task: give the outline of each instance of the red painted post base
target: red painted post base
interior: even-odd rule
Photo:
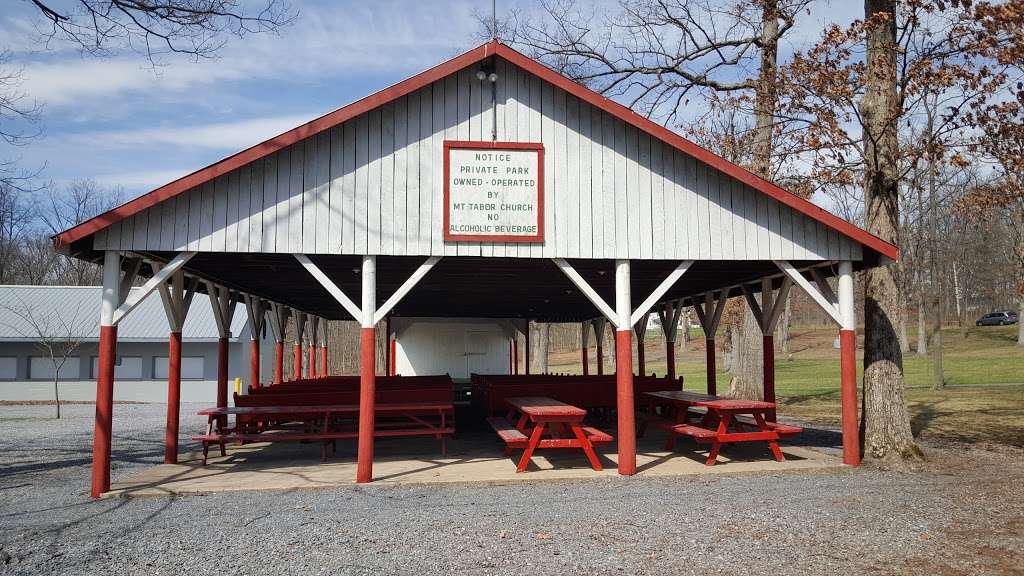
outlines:
[[[320,376],[317,372],[316,351],[316,345],[311,344],[308,349],[308,376],[311,378],[316,378]]]
[[[666,341],[666,354],[667,376],[669,380],[676,380],[675,348],[675,341]]]
[[[94,437],[91,486],[91,497],[96,498],[110,490],[110,469],[113,389],[117,335],[117,326],[100,326],[99,342]]]
[[[715,338],[706,338],[706,358],[707,390],[707,394],[712,395],[717,395],[715,347]]]
[[[776,402],[775,387],[775,367],[774,340],[772,335],[763,335],[763,395],[765,401],[774,403]],[[773,410],[766,413],[766,420],[772,422],[776,422],[776,411]]]
[[[260,383],[260,344],[258,340],[251,340],[250,345],[250,379],[249,386],[254,389],[259,387]]]
[[[217,392],[217,407],[226,407],[228,396],[229,349],[228,338],[222,337],[218,341],[218,369]]]
[[[861,461],[858,424],[856,358],[856,338],[854,330],[840,330],[841,400],[843,459],[844,464],[855,466],[859,466]]]
[[[367,483],[372,481],[372,467],[374,448],[375,406],[375,329],[371,327],[362,327],[360,337],[360,365],[359,430],[357,454],[357,466],[356,479],[357,483]]]
[[[180,415],[180,390],[181,380],[180,376],[181,362],[181,332],[171,332],[169,338],[167,413],[165,435],[165,452],[164,463],[177,464],[178,450],[178,435]]]
[[[279,384],[283,383],[283,369],[284,347],[284,342],[275,342],[275,354],[274,377],[274,384]]]
[[[324,378],[328,377],[328,351],[327,346],[321,346],[321,366],[320,375]]]
[[[636,474],[636,443],[635,412],[632,365],[632,335],[631,330],[616,331],[616,364],[618,439],[618,474],[630,476]]]

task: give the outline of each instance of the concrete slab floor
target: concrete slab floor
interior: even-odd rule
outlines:
[[[148,496],[172,494],[198,494],[240,490],[315,488],[354,484],[356,464],[355,441],[339,442],[337,452],[321,463],[321,444],[288,442],[228,446],[226,457],[220,457],[216,447],[211,447],[209,463],[203,467],[200,453],[183,454],[179,464],[157,465],[114,482],[108,496]],[[382,438],[375,442],[374,484],[382,485],[453,483],[507,483],[608,477],[617,475],[616,449],[614,443],[598,450],[604,469],[598,472],[590,468],[582,451],[574,449],[536,450],[527,472],[515,473],[521,450],[515,450],[512,456],[503,456],[502,449],[491,432],[463,433],[448,442],[448,455],[441,457],[439,441],[427,438]],[[763,442],[725,446],[715,466],[705,466],[707,448],[684,438],[679,438],[674,453],[664,451],[664,435],[655,433],[638,440],[637,455],[638,476],[706,475],[826,470],[844,467],[839,459],[810,448],[781,445],[787,461],[776,462]]]

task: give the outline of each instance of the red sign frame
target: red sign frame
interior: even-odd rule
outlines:
[[[445,140],[443,144],[443,171],[444,175],[443,198],[444,203],[443,224],[443,241],[497,242],[538,243],[544,242],[544,148],[543,143],[471,141]],[[523,150],[532,150],[537,152],[538,169],[537,186],[537,235],[503,235],[453,234],[449,232],[451,206],[449,186],[450,182],[450,157],[449,153],[450,149]]]

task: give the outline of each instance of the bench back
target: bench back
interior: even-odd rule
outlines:
[[[358,404],[360,395],[358,381],[354,383],[344,383],[326,384],[322,386],[292,386],[288,384],[275,385],[246,395],[234,394],[234,405],[247,407],[258,406],[301,406]],[[416,377],[403,377],[399,380],[390,380],[386,377],[378,377],[375,393],[376,403],[402,403],[435,402],[452,403],[454,399],[453,383],[449,376],[430,376],[421,380]]]
[[[617,405],[617,387],[615,375],[589,375],[585,376],[569,375],[540,375],[516,376],[502,375],[496,376],[472,374],[471,378],[472,386],[472,403],[477,412],[485,415],[502,414],[508,410],[507,398],[519,396],[546,396],[588,410],[597,408],[614,409]],[[645,401],[642,392],[666,390],[681,390],[683,385],[682,378],[675,380],[650,376],[634,376],[634,400],[639,406]]]

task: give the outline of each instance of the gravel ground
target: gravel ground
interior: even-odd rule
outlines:
[[[342,487],[322,490],[238,492],[203,496],[89,500],[88,491],[93,407],[65,406],[65,419],[53,421],[49,406],[0,406],[0,574],[611,574],[1024,574],[1024,454],[1017,448],[928,447],[930,462],[922,471],[904,475],[866,467],[809,474],[770,474],[708,478],[614,479],[501,486]],[[114,427],[114,478],[162,460],[163,405],[116,405]],[[181,430],[197,431],[203,423],[184,416],[196,411],[185,405]]]

